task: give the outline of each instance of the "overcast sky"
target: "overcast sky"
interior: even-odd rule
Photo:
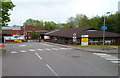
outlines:
[[[12,2],[17,6],[13,9],[14,10],[10,12],[11,14],[11,23],[10,21],[9,26],[15,25],[19,25],[22,26],[25,21],[30,18],[37,20],[49,21],[53,21],[57,23],[65,23],[69,17],[73,16],[74,18],[76,14],[84,14],[88,16],[88,17],[92,17],[98,15],[100,16],[104,14],[109,11],[110,12],[113,14],[118,10],[118,1],[120,1],[120,0],[12,0]]]

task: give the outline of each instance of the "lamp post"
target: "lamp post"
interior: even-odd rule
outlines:
[[[103,31],[103,49],[104,51],[104,47],[105,41],[104,43],[105,39],[105,31],[107,28],[105,25],[106,20],[105,19],[106,14],[109,14],[111,12],[106,12],[104,15],[104,26],[102,27]]]

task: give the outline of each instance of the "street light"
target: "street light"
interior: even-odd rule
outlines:
[[[103,31],[103,47],[104,47],[105,35],[105,31],[107,28],[105,25],[106,20],[105,19],[105,15],[110,13],[111,12],[106,12],[104,15],[104,26],[102,27]],[[103,49],[104,51],[104,48]]]

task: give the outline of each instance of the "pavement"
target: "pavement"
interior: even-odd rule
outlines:
[[[2,75],[5,76],[118,76],[118,65],[120,66],[118,59],[116,56],[113,56],[109,54],[101,53],[94,53],[86,51],[78,50],[73,48],[69,46],[63,46],[65,45],[60,46],[59,44],[55,44],[44,42],[32,42],[30,43],[22,43],[10,44],[6,44],[6,48],[7,52],[3,55],[2,60]]]
[[[117,47],[104,48],[104,51],[103,48],[92,48],[88,47],[90,48],[86,47],[88,48],[80,47],[75,47],[68,45],[59,44],[55,43],[45,42],[49,44],[58,45],[64,47],[69,47],[79,50],[84,51],[91,52],[95,53],[93,52],[97,53],[95,52],[100,53],[114,54],[119,54],[119,48]]]

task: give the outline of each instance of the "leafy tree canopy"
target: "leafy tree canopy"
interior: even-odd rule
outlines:
[[[32,36],[32,39],[38,39],[38,38],[40,35],[40,33],[38,32],[33,31],[31,32]]]
[[[26,20],[26,22],[22,25],[26,26],[30,25],[37,26],[50,31],[52,30],[59,29],[71,28],[75,28],[80,27],[78,28],[87,27],[91,27],[96,28],[100,30],[101,30],[102,25],[103,27],[104,20],[104,16],[98,16],[98,15],[91,18],[88,18],[86,15],[82,14],[78,14],[74,17],[72,17],[68,18],[67,23],[56,24],[55,22],[51,21],[42,21],[30,19]],[[120,13],[114,13],[116,14],[111,14],[107,16],[105,16],[106,23],[105,23],[108,28],[107,31],[118,33],[120,33],[120,31],[118,31],[119,27],[118,29],[118,25],[120,25]]]
[[[0,25],[3,26],[7,26],[8,24],[6,23],[10,22],[10,16],[9,18],[10,14],[9,11],[10,11],[11,9],[12,11],[15,6],[12,2],[11,0],[0,0]]]
[[[57,24],[55,22],[51,21],[43,21],[45,22],[42,21],[30,19],[26,20],[23,24],[25,26],[29,26],[30,25],[39,27],[45,29],[50,30],[48,31],[54,30],[59,28]]]
[[[104,20],[104,16],[97,16],[90,18],[89,19],[86,15],[82,14],[77,14],[76,17],[70,17],[67,22],[67,25],[65,25],[69,27],[67,28],[71,28],[80,27],[78,28],[85,27],[91,27],[99,29],[101,29],[101,28],[103,25]],[[120,16],[119,18],[120,14],[120,13],[115,13],[117,14],[111,14],[107,16],[105,16],[106,23],[105,21],[105,23],[108,28],[107,32],[108,31],[118,33],[120,33],[120,31],[117,30],[119,29],[118,25],[120,25]]]

